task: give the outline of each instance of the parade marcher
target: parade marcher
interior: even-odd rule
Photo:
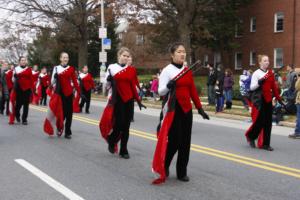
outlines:
[[[94,87],[95,89],[95,86],[93,78],[91,74],[89,73],[88,72],[88,66],[84,66],[82,69],[82,71],[79,75],[79,80],[81,91],[81,97],[80,108],[80,112],[82,112],[82,109],[86,103],[85,111],[88,115],[90,113],[89,111],[91,99],[91,92]]]
[[[133,65],[133,60],[132,55],[130,55],[127,62],[127,65],[133,67],[135,70],[135,67]],[[135,84],[138,91],[138,93],[139,93],[141,89],[140,86],[137,76],[136,76],[135,80]],[[134,122],[134,101],[132,101],[132,106],[133,112],[131,122]]]
[[[47,95],[46,91],[50,84],[50,78],[47,72],[47,68],[45,67],[43,67],[39,76],[38,83],[36,87],[37,91],[36,92],[40,98],[40,105],[44,105],[45,107],[47,104]]]
[[[300,74],[298,74],[298,77],[295,85],[296,93],[297,91],[296,98],[296,103],[295,101],[297,108],[297,113],[296,126],[294,132],[294,133],[289,135],[289,138],[298,139],[300,139]]]
[[[119,154],[121,158],[128,159],[130,158],[129,153],[127,147],[129,136],[129,131],[130,125],[132,118],[133,112],[132,101],[136,100],[140,109],[146,108],[141,102],[138,95],[136,87],[136,81],[137,77],[135,68],[127,65],[128,59],[130,56],[130,52],[128,48],[122,47],[118,52],[118,63],[109,65],[106,76],[107,84],[108,87],[111,87],[111,95],[109,99],[108,103],[103,113],[99,124],[101,133],[103,137],[107,140],[108,144],[108,148],[109,152],[113,154],[117,151],[117,144],[120,139],[121,141]]]
[[[169,175],[169,168],[174,155],[178,151],[177,163],[176,168],[178,180],[186,182],[190,180],[187,174],[187,167],[189,159],[191,140],[192,125],[193,117],[191,100],[194,102],[195,106],[198,110],[198,113],[205,119],[209,119],[209,116],[203,110],[194,82],[192,73],[190,69],[183,65],[186,58],[186,51],[184,45],[181,43],[175,43],[169,49],[172,60],[171,64],[167,65],[163,70],[160,76],[158,94],[164,98],[163,107],[161,114],[161,123],[159,124],[157,132],[158,140],[152,164],[152,168],[154,172],[160,174],[159,178],[153,181],[153,184],[159,184],[164,182]]]
[[[256,148],[255,141],[259,137],[257,146],[262,149],[270,151],[273,151],[273,149],[270,145],[271,134],[272,124],[272,115],[273,111],[272,104],[273,93],[278,102],[285,107],[285,106],[281,100],[276,83],[275,82],[275,77],[273,72],[269,67],[269,57],[265,55],[259,55],[258,60],[260,68],[255,71],[252,76],[250,88],[252,92],[250,101],[252,105],[252,118],[253,123],[247,131],[245,135],[247,140],[252,148]]]
[[[225,70],[224,85],[224,89],[225,99],[226,109],[231,109],[232,107],[233,90],[234,80],[232,73],[233,72],[229,69],[227,69]]]
[[[7,72],[9,71],[8,66],[8,64],[4,61],[2,65],[2,66],[0,74],[1,93],[0,96],[0,114],[4,114],[4,110],[6,110],[6,115],[10,114],[9,113],[9,87],[7,83],[6,76]]]
[[[58,91],[56,91],[59,95],[61,99],[63,115],[65,123],[64,130],[66,139],[71,139],[72,131],[71,132],[71,127],[73,115],[73,92],[74,88],[80,95],[80,88],[78,84],[76,75],[75,74],[75,68],[71,66],[68,65],[69,60],[69,56],[67,53],[63,52],[60,55],[60,60],[61,64],[57,66],[54,67],[51,80],[51,84],[53,85],[57,85],[59,86]],[[62,135],[62,130],[58,130],[58,136]],[[49,108],[53,110],[55,110],[56,109],[51,107],[50,102],[49,104]],[[56,112],[52,114],[56,115]],[[58,105],[53,105],[56,106]]]
[[[34,65],[32,69],[32,74],[33,80],[34,90],[32,92],[32,96],[31,103],[35,105],[38,105],[40,100],[40,98],[39,94],[36,93],[36,90],[39,76],[40,72],[38,70],[38,66],[36,65]]]
[[[23,106],[22,123],[23,125],[27,125],[28,123],[27,119],[28,115],[30,99],[30,96],[33,89],[33,79],[32,70],[31,68],[27,66],[27,59],[24,57],[20,57],[19,60],[19,66],[18,66],[14,69],[13,76],[14,88],[16,96],[15,111],[16,112],[11,114],[14,114],[17,121],[17,122],[21,122],[20,115],[20,111]],[[10,120],[10,124],[11,124],[15,123],[13,121],[15,120]]]

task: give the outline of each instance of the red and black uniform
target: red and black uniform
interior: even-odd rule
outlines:
[[[76,89],[79,94],[80,92],[80,88],[78,84],[77,79],[75,72],[75,68],[71,66],[63,66],[59,65],[55,67],[54,67],[51,80],[52,84],[56,84],[59,89],[59,93],[62,99],[62,104],[65,123],[65,136],[69,136],[72,135],[71,126],[72,122],[73,110],[73,92],[74,88]],[[55,82],[58,81],[58,83]]]
[[[45,74],[41,73],[39,76],[39,78],[37,88],[40,86],[41,88],[41,97],[40,104],[46,106],[47,104],[47,95],[46,91],[50,84],[50,78],[48,74],[46,72]]]
[[[254,72],[252,76],[250,89],[252,90],[251,100],[252,108],[252,114],[253,122],[251,126],[246,133],[246,137],[250,144],[254,142],[259,136],[258,145],[259,148],[263,148],[269,150],[273,150],[270,147],[271,132],[272,126],[272,113],[273,109],[272,104],[273,94],[275,98],[281,102],[281,98],[279,94],[278,88],[276,84],[275,79],[274,73],[270,70],[264,71],[261,69],[259,69]]]
[[[79,79],[81,90],[81,98],[80,109],[81,111],[83,107],[86,102],[85,112],[88,113],[89,113],[89,110],[91,98],[91,91],[95,86],[93,78],[91,74],[89,73],[80,73],[79,75]]]
[[[137,77],[136,71],[133,67],[129,66],[121,65],[117,64],[113,64],[108,67],[106,77],[112,76],[115,86],[115,90],[116,97],[114,107],[114,119],[115,119],[112,133],[108,136],[107,140],[111,148],[113,148],[117,142],[121,139],[120,151],[119,153],[121,156],[128,155],[127,145],[129,137],[129,130],[132,117],[133,113],[133,109],[132,104],[134,100],[140,102],[136,87],[136,83]]]
[[[17,66],[14,70],[13,76],[13,80],[16,93],[16,101],[15,116],[18,122],[19,120],[20,122],[20,110],[23,106],[22,123],[27,123],[28,112],[29,108],[30,99],[31,91],[32,91],[34,87],[34,81],[31,68],[23,66]]]
[[[165,140],[166,144],[162,144],[161,148],[166,148],[166,152],[165,155],[161,152],[157,149],[155,155],[153,170],[161,174],[162,182],[164,181],[165,174],[159,170],[159,165],[163,166],[160,162],[165,161],[164,166],[167,173],[172,160],[176,152],[178,152],[177,164],[176,167],[178,180],[187,176],[187,167],[189,159],[191,140],[192,125],[193,117],[191,100],[193,101],[197,109],[202,109],[201,102],[196,89],[191,71],[190,71],[176,81],[175,86],[172,92],[173,106],[169,107],[168,112],[174,114],[169,115],[163,111],[161,117],[163,117],[162,121],[158,128],[159,140]],[[164,104],[164,106],[170,106],[170,96],[171,89],[170,91],[167,86],[169,82],[188,69],[187,67],[172,63],[164,68],[160,76],[158,93],[165,98],[169,98],[168,103]],[[161,139],[159,134],[166,134],[165,139]],[[159,160],[161,156],[166,158]]]

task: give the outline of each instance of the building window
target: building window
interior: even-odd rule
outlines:
[[[274,51],[274,68],[278,68],[284,65],[283,62],[283,49],[281,48],[275,48]]]
[[[243,22],[241,19],[240,21],[237,25],[236,23],[235,30],[235,37],[238,38],[243,36],[243,29],[242,28]]]
[[[274,32],[283,32],[284,30],[284,14],[281,12],[279,12],[275,14],[274,25]]]
[[[206,66],[207,65],[209,60],[209,57],[206,53],[204,56],[204,65]]]
[[[251,17],[250,22],[250,32],[256,32],[256,17]]]
[[[214,67],[217,67],[221,62],[221,56],[220,52],[215,52],[214,55]]]
[[[252,66],[256,65],[256,56],[257,58],[256,52],[252,51],[250,53],[250,65]]]
[[[242,69],[242,64],[243,54],[241,53],[236,53],[235,56],[235,69],[237,70]]]
[[[143,45],[144,43],[144,35],[136,35],[136,45]]]

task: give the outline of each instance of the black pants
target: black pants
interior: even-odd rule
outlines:
[[[0,100],[0,111],[3,115],[5,109],[6,113],[7,116],[9,113],[9,104],[10,90],[8,94],[5,93],[7,92],[2,91],[2,98]]]
[[[80,104],[80,108],[82,111],[82,107],[83,109],[85,102],[86,104],[85,111],[88,112],[89,112],[90,105],[91,99],[91,90],[87,91],[84,89],[82,89],[82,94],[81,94],[82,96]]]
[[[64,96],[63,94],[61,95],[62,99],[63,107],[63,111],[65,123],[65,135],[72,135],[71,128],[73,113],[73,95],[68,96]]]
[[[121,139],[120,152],[120,154],[124,154],[128,153],[127,146],[128,141],[129,137],[129,130],[132,117],[133,113],[132,104],[133,99],[128,101],[129,102],[124,103],[119,95],[117,95],[117,98],[114,110],[115,122],[113,129],[113,132],[109,135],[108,140],[109,143],[117,143],[119,139]]]
[[[272,114],[273,110],[272,106],[272,102],[268,102],[268,103],[263,100],[262,103],[261,109],[259,113],[258,117],[255,123],[249,133],[248,136],[250,140],[256,140],[258,137],[262,129],[264,132],[263,145],[270,146],[271,133],[272,127]]]
[[[168,143],[166,156],[165,163],[165,168],[168,169],[175,154],[178,150],[177,165],[176,163],[177,178],[181,178],[187,175],[187,167],[189,159],[191,140],[192,123],[193,119],[192,111],[190,111],[186,113],[185,114],[177,101],[176,103],[175,114],[168,137]]]
[[[20,119],[20,110],[23,106],[22,122],[27,122],[28,113],[29,109],[30,97],[31,93],[31,89],[26,90],[24,91],[19,88],[17,89],[16,90],[16,102],[15,115],[17,119]]]
[[[42,86],[42,96],[40,101],[40,105],[44,104],[42,105],[46,106],[47,104],[47,95],[46,91],[47,87]]]

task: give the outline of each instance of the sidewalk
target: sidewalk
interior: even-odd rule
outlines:
[[[202,102],[204,109],[209,115],[210,116],[221,118],[237,120],[243,121],[247,121],[251,120],[250,114],[243,106],[239,105],[233,105],[231,110],[224,110],[224,112],[220,113],[215,113],[215,107],[213,106],[209,106],[207,101],[206,103],[207,98],[205,97],[201,97]],[[151,98],[147,98],[143,100],[143,104],[148,107],[151,108],[161,109],[161,101],[155,101]],[[279,126],[282,126],[294,128],[296,124],[295,125],[295,120],[294,116],[290,116],[288,120],[282,121],[279,124]],[[107,101],[107,100],[106,96],[93,94],[92,96],[92,100],[101,101]],[[196,109],[192,112],[196,113]]]

